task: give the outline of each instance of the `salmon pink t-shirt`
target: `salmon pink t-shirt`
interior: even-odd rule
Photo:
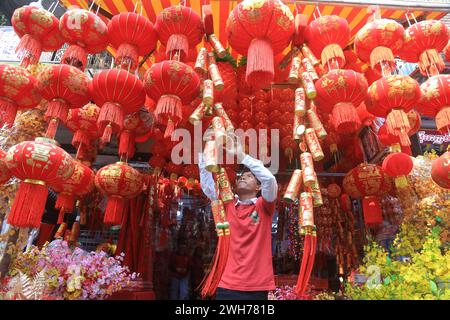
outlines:
[[[227,219],[230,224],[230,235],[231,237],[229,254],[226,266],[220,282],[219,287],[226,289],[242,291],[264,291],[275,290],[275,285],[273,273],[271,235],[272,219],[275,208],[276,201],[268,202],[262,197],[258,197],[255,204],[238,204],[236,207],[237,199],[225,204]]]

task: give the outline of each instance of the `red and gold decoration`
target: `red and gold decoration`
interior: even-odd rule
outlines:
[[[388,175],[394,179],[395,184],[397,188],[404,188],[408,185],[407,176],[413,169],[413,162],[411,157],[407,154],[400,152],[395,152],[390,154],[383,160],[382,167],[383,171]]]
[[[6,157],[7,153],[1,149],[0,150],[0,184],[3,184],[7,182],[12,176],[12,174],[8,168],[6,162]]]
[[[144,142],[148,140],[152,133],[154,122],[152,114],[144,108],[142,108],[138,111],[130,114],[125,117],[124,122],[123,129],[120,134],[119,141],[119,156],[125,156],[127,160],[133,158],[135,153],[135,142]]]
[[[445,189],[450,189],[450,152],[447,151],[441,156],[433,161],[431,171],[431,177],[434,182],[441,187]]]

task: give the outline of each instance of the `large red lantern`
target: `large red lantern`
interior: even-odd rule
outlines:
[[[430,78],[428,80],[421,84],[420,89],[422,93],[420,104],[417,106],[417,110],[424,116],[435,117],[437,129],[446,135],[450,130],[450,75],[438,75]]]
[[[92,12],[84,9],[77,9],[68,9],[61,18],[59,28],[63,37],[70,46],[65,51],[61,59],[61,63],[72,65],[82,70],[84,70],[87,64],[87,54],[94,54],[104,50],[108,44],[108,31],[107,26],[99,16]]]
[[[228,40],[232,48],[242,55],[247,56],[247,61],[246,80],[248,84],[256,88],[263,88],[268,86],[274,80],[274,56],[282,52],[288,45],[291,40],[295,30],[294,21],[294,17],[289,8],[280,1],[276,0],[248,0],[240,2],[230,13],[226,25],[226,31],[228,35]]]
[[[175,53],[179,53],[182,60],[189,56],[189,48],[194,48],[201,40],[204,32],[202,23],[200,17],[192,8],[180,5],[179,5],[166,8],[159,13],[156,19],[155,26],[159,41],[166,47],[166,58],[170,60]]]
[[[0,65],[0,125],[7,124],[9,127],[13,124],[18,110],[27,109],[32,108],[39,104],[42,98],[37,89],[37,80],[25,69],[19,66],[7,65]]]
[[[418,82],[408,76],[400,75],[391,75],[382,78],[372,83],[368,90],[368,97],[366,104],[368,111],[374,115],[386,118],[387,128],[390,133],[399,136],[402,145],[410,145],[408,133],[411,128],[407,114],[421,98],[421,93]]]
[[[450,152],[445,152],[443,155],[433,161],[431,171],[431,177],[434,182],[441,187],[446,189],[450,189]]]
[[[55,51],[61,47],[64,42],[59,30],[59,21],[53,14],[46,10],[33,6],[24,6],[15,10],[11,20],[15,33],[21,38],[16,50],[22,66],[26,67],[30,65],[38,63],[41,55],[42,51]]]
[[[82,148],[92,146],[94,140],[98,139],[100,135],[98,130],[97,121],[100,110],[95,104],[89,103],[81,108],[74,109],[70,109],[69,113],[67,117],[66,125],[70,130],[74,132],[72,140],[72,145],[80,151]],[[78,152],[77,157],[78,159]]]
[[[375,19],[361,28],[356,35],[354,42],[355,50],[361,60],[371,65],[371,68],[385,75],[391,74],[396,68],[395,56],[399,53],[403,45],[405,37],[405,31],[402,25],[391,19]]]
[[[436,20],[425,20],[414,24],[407,28],[406,32],[405,43],[402,50],[399,53],[401,58],[409,62],[418,63],[420,71],[424,76],[436,75],[444,69],[445,64],[439,53],[443,51],[449,40],[450,34],[448,29],[444,22]]]
[[[308,46],[317,57],[321,57],[322,66],[327,66],[328,70],[342,68],[345,63],[345,57],[342,49],[346,47],[350,39],[350,28],[346,19],[335,15],[325,15],[318,18],[309,23],[305,30],[305,36]]]
[[[74,161],[74,170],[71,176],[67,179],[53,187],[54,191],[58,193],[58,196],[55,205],[55,209],[60,209],[60,213],[58,219],[57,224],[61,224],[64,220],[64,213],[68,212],[72,212],[75,204],[75,200],[93,191],[94,187],[94,173],[90,168],[78,161]]]
[[[154,123],[152,114],[145,109],[146,108],[142,108],[138,111],[133,113],[126,116],[124,120],[123,130],[120,134],[119,143],[119,156],[124,156],[128,159],[134,157],[135,149],[135,142],[145,142],[149,138],[152,133],[152,129]]]
[[[408,183],[406,176],[412,171],[413,167],[413,162],[410,156],[404,153],[400,152],[395,152],[390,154],[383,160],[382,167],[384,172],[391,177],[394,178],[394,181],[397,188],[402,188],[406,187]]]
[[[90,98],[89,89],[89,79],[85,73],[74,67],[69,65],[60,64],[47,66],[37,75],[38,83],[38,89],[41,94],[48,102],[48,106],[45,117],[49,124],[47,131],[47,137],[52,138],[55,136],[59,120],[66,124],[69,109],[76,108],[80,108],[84,105],[89,102]]]
[[[40,224],[46,201],[47,201],[48,188],[61,183],[72,175],[74,168],[73,160],[68,153],[61,148],[55,145],[53,140],[42,138],[36,138],[35,141],[25,141],[11,147],[8,151],[6,158],[6,163],[9,169],[14,176],[22,180],[13,203],[11,211],[8,217],[8,223],[18,227],[25,227],[38,228]]]
[[[7,182],[12,176],[12,174],[8,168],[6,162],[6,157],[7,153],[1,149],[0,150],[0,184],[3,184]]]
[[[112,69],[99,72],[94,77],[90,85],[91,94],[96,104],[101,107],[97,123],[100,130],[103,134],[102,139],[103,144],[110,141],[112,133],[119,134],[123,127],[123,122],[126,115],[137,111],[145,104],[145,94],[141,80],[136,76],[125,70],[117,69]]]
[[[171,60],[153,64],[150,69],[146,72],[144,82],[146,94],[158,103],[154,112],[157,122],[166,125],[165,137],[170,137],[176,125],[181,121],[182,115],[182,106],[190,103],[199,94],[200,80],[196,72],[189,66],[181,62]]]
[[[339,69],[337,70],[332,70],[319,79],[315,84],[317,92],[316,105],[322,112],[331,113],[331,118],[334,126],[337,132],[343,134],[350,134],[355,132],[360,128],[361,122],[358,116],[355,106],[359,106],[363,102],[366,97],[368,84],[363,75],[352,70],[347,70]]]
[[[108,34],[110,43],[117,49],[115,57],[115,64],[125,69],[129,68],[130,71],[134,71],[138,65],[138,57],[148,54],[155,50],[157,41],[155,31],[152,23],[145,17],[135,13],[129,12],[122,12],[111,19],[108,24]]]
[[[406,154],[411,155],[412,155],[411,148],[408,146],[401,146],[400,143],[400,138],[388,132],[386,124],[384,124],[379,128],[377,136],[380,142],[385,146],[389,146],[392,152],[393,151],[400,151]]]
[[[116,225],[121,225],[123,214],[125,207],[126,201],[139,195],[143,188],[144,184],[144,178],[138,171],[124,162],[118,162],[101,168],[95,176],[95,185],[102,193],[108,197],[107,206],[105,211],[104,222],[105,224]]]

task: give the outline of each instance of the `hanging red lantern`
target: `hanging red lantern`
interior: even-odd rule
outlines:
[[[396,68],[395,56],[399,53],[402,48],[405,37],[405,31],[402,25],[391,19],[376,19],[363,26],[357,33],[354,42],[355,50],[360,59],[365,62],[370,64],[372,69],[376,70],[378,73],[382,73],[386,75],[391,74]]]
[[[355,107],[361,104],[366,97],[368,84],[363,75],[352,70],[336,69],[338,70],[332,70],[319,79],[316,83],[317,96],[315,103],[321,112],[330,113],[333,124],[337,132],[343,134],[350,134],[356,132],[360,127],[361,123]]]
[[[39,104],[42,98],[37,89],[38,81],[27,70],[19,66],[7,65],[0,65],[0,127],[4,124],[11,126],[14,122],[18,110],[33,108]]]
[[[113,133],[118,135],[121,132],[125,115],[138,111],[145,102],[145,94],[141,80],[136,76],[125,70],[117,69],[112,69],[108,70],[104,70],[96,74],[90,84],[90,91],[94,101],[101,108],[97,123],[100,130],[103,134],[101,139],[103,143],[108,143]]]
[[[334,183],[327,185],[327,192],[329,197],[335,199],[339,198],[341,194],[341,190],[340,186]]]
[[[73,160],[68,153],[61,148],[55,145],[53,140],[42,138],[36,138],[35,141],[25,141],[11,147],[8,151],[6,158],[6,164],[13,175],[22,181],[18,190],[8,218],[8,223],[15,226],[23,228],[27,227],[36,228],[40,226],[42,215],[44,211],[49,186],[58,185],[71,176],[74,170],[74,165]]]
[[[94,189],[94,173],[90,168],[78,161],[74,161],[74,170],[71,176],[67,179],[58,184],[53,187],[54,191],[58,193],[58,196],[55,205],[55,209],[60,209],[60,213],[58,219],[57,224],[61,224],[64,220],[64,214],[68,212],[72,212],[75,204],[75,200],[93,191]]]
[[[412,171],[413,167],[413,162],[410,156],[404,153],[400,152],[395,152],[390,154],[383,160],[382,167],[384,172],[391,177],[394,178],[394,181],[397,188],[402,188],[406,187],[408,183],[406,176]]]
[[[6,157],[7,153],[1,149],[0,150],[0,185],[1,185],[7,182],[12,176],[12,174],[8,168],[6,162]]]
[[[365,104],[364,102],[360,104],[356,109],[358,116],[363,126],[371,126],[375,120],[377,118],[369,112],[368,112]]]
[[[200,16],[190,7],[179,5],[166,8],[159,13],[156,19],[155,25],[155,29],[158,35],[158,38],[162,44],[166,47],[166,58],[170,60],[175,53],[180,53],[180,57],[183,61],[189,54],[189,49],[195,47],[201,40],[204,33],[203,27]]]
[[[287,6],[280,1],[274,0],[247,0],[239,3],[230,13],[226,25],[226,30],[231,47],[240,54],[247,57],[247,61],[246,80],[248,84],[256,88],[263,88],[268,86],[274,80],[274,55],[281,53],[288,45],[291,40],[295,30],[293,14]]]
[[[144,178],[138,171],[124,162],[118,162],[101,168],[95,176],[95,185],[102,193],[108,197],[107,205],[105,210],[104,223],[110,225],[121,225],[123,214],[125,207],[126,201],[139,195],[143,189],[144,183]]]
[[[450,39],[447,45],[444,50],[445,59],[447,62],[450,61]]]
[[[445,64],[439,53],[443,51],[449,41],[450,33],[444,22],[436,20],[426,20],[415,23],[406,29],[405,42],[403,48],[399,53],[401,58],[409,62],[416,63],[418,62],[420,72],[425,76],[436,75],[440,73],[445,68]]]
[[[435,117],[437,130],[446,135],[450,130],[450,75],[438,75],[430,78],[428,80],[421,84],[420,89],[422,93],[420,102],[416,109],[423,115],[430,117]]]
[[[438,158],[433,161],[431,171],[431,177],[434,182],[441,187],[445,189],[450,189],[450,152],[446,152]]]
[[[87,55],[97,53],[106,49],[109,41],[108,38],[108,28],[101,18],[94,13],[84,9],[76,9],[68,9],[61,18],[59,26],[62,35],[69,46],[65,51],[61,59],[61,63],[72,65],[82,70],[84,70],[87,64]]]
[[[408,76],[400,75],[391,75],[382,78],[372,83],[368,90],[368,98],[366,101],[367,110],[376,116],[385,117],[388,131],[392,134],[399,136],[402,146],[410,145],[408,133],[411,128],[407,114],[421,98],[421,93],[418,82]]]
[[[199,95],[200,81],[198,76],[191,67],[181,62],[171,60],[154,64],[150,69],[146,72],[144,82],[146,92],[153,100],[158,101],[154,114],[157,121],[162,124],[166,125],[165,137],[170,137],[175,127],[180,121],[182,117],[182,106],[190,103],[193,99]]]
[[[16,49],[18,56],[21,61],[21,66],[26,67],[38,63],[42,52],[55,51],[61,47],[64,42],[59,30],[59,21],[51,12],[35,6],[28,5],[19,8],[14,11],[11,21],[13,27],[16,34],[20,37],[20,41]]]
[[[144,108],[142,108],[138,111],[130,114],[126,116],[124,120],[123,129],[120,134],[119,143],[119,156],[124,156],[128,159],[134,158],[135,148],[135,142],[144,142],[148,140],[152,133],[153,122],[153,116]]]
[[[163,167],[164,169],[166,162],[166,161],[163,156],[158,155],[154,155],[150,158],[149,163],[150,165],[153,169],[153,173],[159,175]]]
[[[385,146],[389,146],[392,150],[393,151],[400,151],[406,154],[411,155],[412,155],[411,148],[408,146],[401,146],[400,143],[400,138],[388,132],[386,124],[384,124],[379,128],[377,136],[380,142]],[[397,148],[400,146],[400,149]]]
[[[346,19],[335,15],[326,15],[319,17],[308,24],[305,30],[305,36],[307,45],[317,57],[321,57],[321,62],[323,66],[327,66],[327,70],[338,69],[342,68],[345,64],[345,57],[342,49],[347,46],[350,39],[350,28]]]
[[[74,67],[69,65],[59,64],[61,65],[50,65],[45,67],[37,76],[38,84],[38,89],[41,94],[48,102],[48,107],[44,117],[49,123],[46,136],[53,139],[55,136],[59,121],[66,123],[69,109],[76,108],[80,108],[84,105],[89,102],[90,98],[89,87],[89,79],[85,73]]]
[[[345,192],[352,198],[363,198],[363,204],[364,218],[366,225],[370,226],[379,225],[382,221],[382,215],[381,206],[379,201],[379,197],[389,192],[392,186],[388,177],[381,167],[373,164],[363,163],[349,171],[343,180],[343,187]]]
[[[123,69],[129,69],[132,73],[138,66],[138,58],[155,51],[157,39],[153,24],[145,17],[136,13],[130,12],[122,12],[112,18],[108,24],[108,35],[110,43],[116,48],[115,63]]]

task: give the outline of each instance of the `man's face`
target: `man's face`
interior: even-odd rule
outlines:
[[[255,177],[251,172],[244,172],[242,175],[237,178],[236,183],[236,190],[237,194],[242,193],[250,193],[254,192],[255,194],[256,195],[260,189],[260,184],[259,186],[258,181]]]

